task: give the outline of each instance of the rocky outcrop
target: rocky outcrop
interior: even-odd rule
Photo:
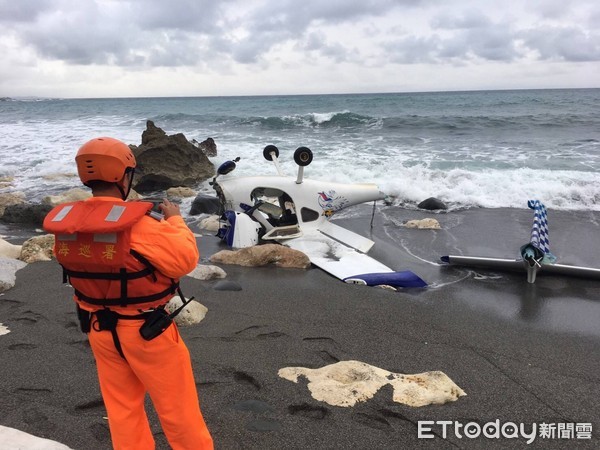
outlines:
[[[444,202],[436,198],[432,197],[431,197],[427,199],[418,204],[418,208],[429,210],[445,210],[448,208],[447,207]]]
[[[192,203],[190,211],[190,215],[209,214],[218,214],[220,210],[220,202],[217,197],[204,194],[198,194]]]
[[[191,143],[199,149],[208,157],[217,157],[217,148],[216,144],[213,139],[209,137],[204,141],[199,143],[194,139],[191,140]]]
[[[37,204],[18,204],[7,206],[3,214],[0,218],[0,221],[7,223],[19,224],[40,227],[43,223],[45,217],[53,207],[51,205]]]
[[[293,268],[308,268],[311,264],[309,258],[302,252],[277,244],[265,244],[236,250],[223,250],[211,256],[210,260],[214,263],[228,264],[252,267],[262,266],[270,264],[274,264],[280,267]]]
[[[139,147],[131,146],[137,161],[138,168],[134,182],[134,188],[139,192],[145,192],[161,190],[181,186],[191,187],[215,175],[215,168],[206,155],[196,146],[187,140],[185,136],[181,133],[169,136],[152,122],[148,120],[147,128],[142,135],[142,142]]]
[[[20,192],[14,192],[10,193],[6,193],[0,194],[0,218],[4,213],[6,208],[9,206],[25,203],[25,195]]]

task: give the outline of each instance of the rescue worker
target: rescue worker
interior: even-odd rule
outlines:
[[[88,200],[59,205],[49,213],[44,222],[44,228],[56,236],[55,254],[75,292],[74,298],[83,330],[88,333],[90,345],[96,362],[101,392],[107,412],[112,442],[115,449],[155,449],[155,444],[144,407],[145,393],[149,393],[169,444],[174,449],[213,449],[213,443],[201,412],[189,353],[176,327],[163,308],[175,292],[179,292],[178,279],[193,270],[197,263],[199,255],[194,235],[181,217],[179,206],[165,199],[159,206],[162,215],[151,212],[152,202],[124,202],[130,192],[136,160],[128,146],[119,140],[104,137],[90,140],[80,148],[75,159],[81,182],[92,189],[93,196]],[[148,331],[143,336],[141,327]]]

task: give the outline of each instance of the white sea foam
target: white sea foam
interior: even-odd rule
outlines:
[[[352,151],[330,151],[316,152],[314,162],[305,169],[305,177],[312,179],[322,179],[345,183],[375,182],[387,194],[395,197],[400,204],[415,204],[429,197],[437,197],[453,207],[523,207],[527,199],[541,199],[550,209],[600,210],[600,174],[594,172],[522,168],[469,170],[457,168],[446,170],[431,168],[426,164],[414,164],[419,155],[415,152],[406,152],[393,155],[360,154]],[[29,199],[38,200],[41,196],[67,189],[78,185],[73,158],[78,145],[88,139],[91,134],[89,129],[82,129],[76,133],[30,145],[34,140],[30,134],[23,133],[27,143],[17,143],[16,136],[12,136],[14,151],[3,153],[0,174],[14,176],[12,187],[3,189],[25,192]],[[276,173],[274,167],[262,157],[263,144],[232,141],[220,143],[219,156],[211,159],[216,166],[228,159],[243,156],[232,176],[242,176]],[[295,176],[297,169],[292,157],[294,145],[284,142],[280,154],[281,166],[286,174]],[[130,143],[140,138],[131,136]]]
[[[346,153],[334,158],[316,154],[312,164],[305,169],[305,178],[321,179],[344,183],[375,182],[384,193],[396,198],[398,204],[416,204],[429,197],[439,198],[454,208],[475,207],[497,208],[504,207],[524,208],[528,199],[541,199],[550,209],[567,210],[600,210],[600,174],[593,172],[564,171],[524,168],[516,168],[511,170],[489,169],[474,171],[459,169],[443,170],[430,168],[425,165],[410,165],[413,156],[396,157],[387,163],[385,157],[375,158],[363,157],[357,161],[356,155]],[[261,174],[276,175],[274,167],[262,158],[261,150],[257,148],[255,158],[242,158],[232,176],[245,176]],[[280,153],[281,167],[287,175],[295,176],[297,168],[290,155]],[[232,151],[232,155],[244,150],[240,148]],[[224,159],[220,158],[214,158],[216,165]]]

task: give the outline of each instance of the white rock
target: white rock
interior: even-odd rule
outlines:
[[[10,289],[14,286],[16,278],[16,272],[27,265],[22,261],[16,259],[0,257],[0,292]]]
[[[217,215],[212,215],[210,216],[205,218],[200,221],[199,227],[208,231],[216,231],[218,230],[220,226],[219,221],[219,216]]]
[[[10,258],[14,259],[18,259],[21,253],[21,247],[23,246],[12,244],[0,238],[0,257]]]
[[[227,276],[226,272],[222,268],[212,265],[198,265],[193,271],[188,274],[190,277],[201,280],[206,280],[221,279]]]
[[[435,219],[431,218],[427,218],[419,220],[411,220],[404,223],[404,227],[408,228],[429,229],[441,229],[439,222]]]
[[[196,324],[203,320],[208,310],[205,306],[194,300],[191,300],[175,318],[174,320],[178,326],[187,326]],[[165,309],[170,313],[171,313],[178,309],[182,304],[182,299],[178,296],[174,296],[167,304]]]
[[[9,333],[11,331],[8,328],[1,323],[0,324],[0,335],[4,335]]]
[[[290,381],[297,383],[300,376],[304,376],[309,380],[308,388],[313,398],[335,406],[348,407],[354,406],[358,402],[363,402],[373,397],[382,386],[389,384],[394,388],[393,401],[415,407],[425,406],[431,404],[441,404],[455,400],[467,394],[442,372],[438,371],[428,372],[412,375],[396,374],[359,361],[342,361],[317,369],[312,369],[300,367],[289,367],[280,369],[277,375]]]

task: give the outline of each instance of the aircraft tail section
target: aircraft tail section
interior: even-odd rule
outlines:
[[[556,261],[556,257],[552,254],[550,250],[549,229],[547,212],[544,204],[537,200],[529,200],[527,204],[529,208],[534,210],[534,218],[531,231],[530,242],[521,249],[521,253],[524,259],[528,259],[533,256],[535,260],[542,264],[552,264]]]

